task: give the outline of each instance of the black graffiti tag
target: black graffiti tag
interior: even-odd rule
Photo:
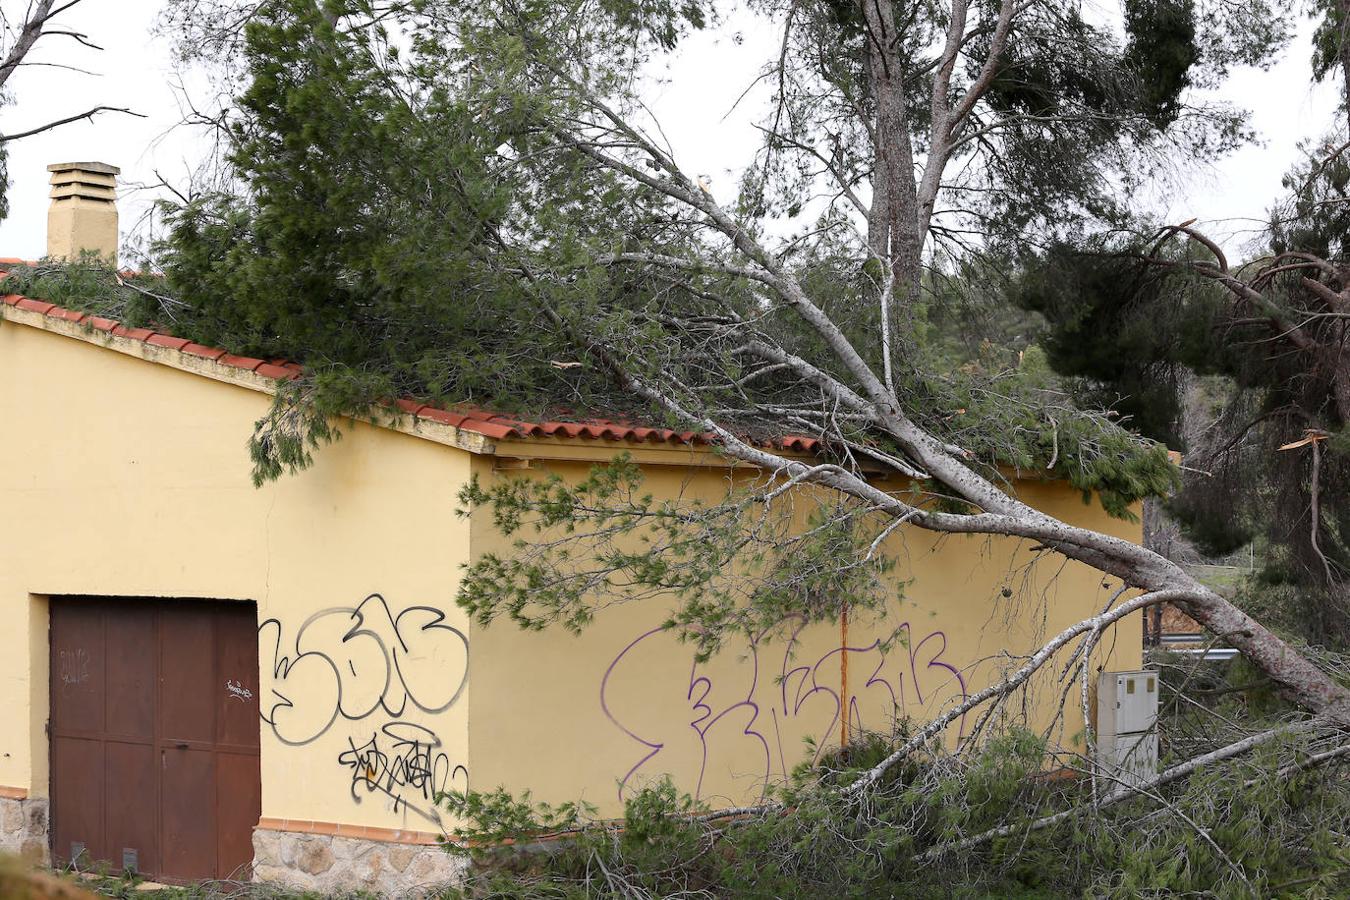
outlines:
[[[355,722],[380,711],[396,720],[412,709],[435,714],[455,704],[467,681],[468,640],[461,631],[445,623],[445,613],[431,606],[410,606],[395,616],[381,594],[371,594],[355,607],[330,608],[311,615],[297,630],[293,645],[283,646],[283,629],[278,619],[268,619],[259,626],[260,648],[264,655],[261,716],[284,744],[305,745],[325,733],[340,716]]]
[[[359,746],[349,737],[348,748],[339,755],[338,762],[351,771],[351,789],[353,798],[359,803],[363,794],[380,793],[393,799],[395,812],[401,807],[439,825],[435,809],[435,798],[451,786],[452,779],[461,779],[460,787],[467,788],[468,770],[462,765],[451,765],[448,755],[441,751],[442,741],[433,731],[415,724],[399,721],[386,724],[365,743]]]

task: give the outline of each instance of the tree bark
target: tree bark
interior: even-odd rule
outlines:
[[[874,255],[889,265],[893,283],[890,307],[895,313],[889,317],[898,333],[909,332],[920,290],[922,254],[913,154],[902,62],[897,51],[899,37],[892,0],[858,0],[866,23],[867,69],[870,79],[869,87],[875,106],[874,141],[873,207],[869,222],[868,245]]]
[[[1339,347],[1335,353],[1334,365],[1335,369],[1332,375],[1333,397],[1341,426],[1350,425],[1350,345],[1346,344],[1350,336],[1343,324],[1339,329],[1340,333]]]
[[[55,0],[40,0],[24,23],[15,44],[0,65],[0,88],[2,88],[17,69],[40,36],[48,18],[52,15],[51,11]]]
[[[1350,0],[1338,0],[1339,24],[1339,42],[1337,56],[1342,69],[1344,98],[1346,112],[1350,115]]]

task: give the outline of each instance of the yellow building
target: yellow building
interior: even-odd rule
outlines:
[[[729,462],[690,436],[614,425],[531,424],[482,413],[449,413],[405,403],[386,426],[356,424],[308,470],[255,490],[244,445],[278,381],[295,370],[62,309],[36,298],[9,297],[0,306],[0,503],[7,529],[0,550],[0,761],[0,846],[57,862],[106,860],[170,880],[229,876],[251,865],[254,877],[321,889],[372,886],[395,892],[454,876],[460,863],[432,844],[456,825],[438,813],[433,796],[445,789],[530,789],[539,801],[586,800],[615,815],[628,791],[665,775],[712,806],[751,801],[805,757],[807,737],[828,748],[859,728],[886,728],[900,715],[922,718],[982,687],[1042,637],[1100,609],[1117,586],[1079,564],[1035,565],[1032,548],[1018,541],[898,530],[891,547],[908,587],[886,618],[802,629],[791,624],[702,662],[659,627],[668,612],[659,600],[613,607],[581,635],[474,626],[453,601],[466,562],[505,543],[485,518],[456,516],[458,491],[474,473],[486,481],[552,471],[573,479],[627,449],[658,496],[726,491]],[[1066,520],[1137,540],[1139,526],[1110,518],[1064,483],[1018,482],[1023,498]],[[1112,671],[1139,667],[1138,622],[1129,621],[1107,640],[1094,666]],[[1057,692],[1033,695],[1030,721],[1045,726],[1054,716]],[[1073,703],[1061,733],[1068,743],[1083,726]]]

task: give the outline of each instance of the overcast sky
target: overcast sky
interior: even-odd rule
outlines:
[[[15,132],[101,104],[132,107],[146,118],[105,113],[93,121],[74,124],[9,145],[10,217],[0,224],[0,256],[40,257],[44,251],[48,163],[93,159],[122,167],[121,211],[124,243],[151,199],[138,185],[159,181],[156,172],[172,183],[183,184],[202,153],[202,139],[190,129],[175,127],[184,116],[168,40],[153,33],[162,0],[86,0],[60,20],[106,48],[101,53],[79,47],[67,38],[45,37],[29,60],[78,66],[98,74],[91,75],[44,66],[26,67],[10,80],[14,101],[0,112],[0,131]],[[1187,177],[1183,190],[1158,191],[1151,201],[1172,221],[1197,216],[1235,248],[1279,192],[1281,176],[1296,157],[1297,141],[1320,135],[1332,121],[1337,99],[1335,86],[1309,86],[1309,31],[1305,22],[1298,38],[1271,72],[1238,71],[1221,95],[1250,109],[1262,142]],[[668,70],[669,79],[659,89],[652,103],[687,170],[711,176],[714,193],[724,198],[735,189],[735,173],[726,170],[744,160],[757,142],[750,120],[763,106],[753,94],[730,116],[729,107],[773,50],[773,35],[755,33],[751,19],[733,19],[724,30],[696,36]]]

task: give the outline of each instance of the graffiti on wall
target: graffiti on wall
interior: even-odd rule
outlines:
[[[430,821],[438,821],[434,808],[435,796],[450,789],[467,790],[468,769],[462,765],[453,765],[442,747],[441,739],[430,729],[410,722],[396,721],[384,725],[359,747],[354,738],[348,738],[348,748],[339,755],[338,762],[351,772],[351,795],[358,804],[364,795],[377,793],[391,799],[395,811],[405,808]]]
[[[434,795],[449,788],[467,788],[467,768],[452,764],[440,737],[423,725],[404,720],[418,712],[433,715],[450,709],[460,698],[468,679],[468,641],[462,631],[446,623],[443,610],[415,604],[395,613],[383,596],[372,593],[354,607],[333,607],[310,615],[287,641],[281,621],[271,617],[259,626],[259,645],[262,656],[261,717],[283,744],[303,747],[328,733],[340,720],[363,725],[359,735],[349,735],[337,763],[350,774],[350,789],[355,800],[377,792],[390,800],[395,810],[403,808],[435,822]]]
[[[78,685],[88,682],[90,657],[88,651],[82,648],[59,650],[59,678],[63,691],[73,685]]]
[[[855,646],[836,645],[816,655],[805,653],[801,640],[804,623],[791,623],[785,642],[770,641],[779,628],[759,635],[739,654],[728,649],[710,664],[688,663],[688,654],[673,652],[676,636],[659,627],[645,632],[623,648],[608,666],[600,685],[600,703],[605,716],[635,745],[633,765],[620,778],[618,797],[647,777],[668,773],[679,786],[690,785],[696,799],[719,799],[704,796],[704,780],[715,766],[722,773],[746,779],[744,794],[786,775],[802,757],[801,734],[816,738],[816,758],[846,724],[852,730],[889,725],[877,717],[919,712],[932,701],[961,701],[968,695],[962,671],[943,658],[948,646],[945,633],[937,629],[915,639],[908,622],[898,627],[896,640]],[[851,675],[846,696],[840,696],[844,655]],[[616,690],[617,685],[645,684],[644,691]],[[671,660],[686,659],[676,671]]]
[[[705,782],[745,779],[735,793],[748,795],[785,776],[803,757],[803,735],[814,737],[816,757],[844,731],[887,727],[891,717],[962,699],[968,694],[961,670],[946,659],[947,637],[940,629],[914,635],[906,622],[890,641],[807,647],[800,620],[759,635],[738,652],[729,648],[707,665],[690,661],[688,649],[669,631],[658,627],[635,636],[609,663],[599,686],[600,709],[634,751],[618,785],[619,800],[644,781],[666,773],[705,801],[726,800],[706,793]],[[372,594],[355,606],[324,609],[305,620],[290,639],[280,620],[268,619],[258,627],[262,655],[261,716],[282,744],[306,746],[337,728],[343,733],[337,761],[355,803],[375,794],[392,806],[439,824],[434,797],[447,790],[467,790],[468,769],[452,760],[440,736],[421,718],[451,709],[463,694],[468,678],[468,639],[434,606],[411,606],[396,612],[380,594]]]

